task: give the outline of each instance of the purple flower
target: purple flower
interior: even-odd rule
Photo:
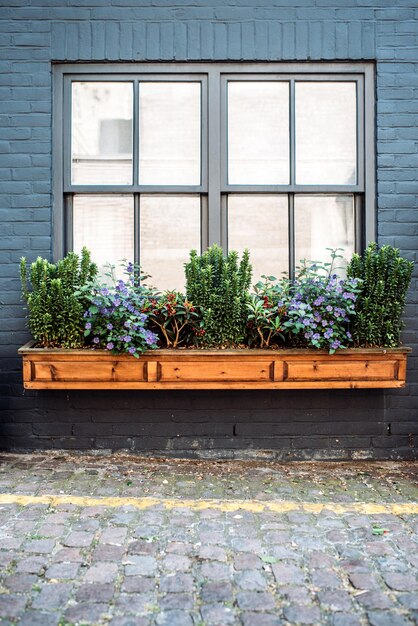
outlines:
[[[124,327],[129,328],[131,325],[130,320],[129,322],[128,320],[124,322]]]
[[[94,344],[98,344],[100,342],[99,337],[94,337],[93,342]]]
[[[348,339],[351,339],[352,337],[351,333],[348,331],[347,331],[346,335]]]
[[[341,343],[339,340],[335,340],[331,345],[332,350],[333,349],[338,349],[336,348],[340,347]]]
[[[128,273],[132,273],[133,271],[133,266],[132,262],[130,262],[127,264],[126,271]]]
[[[85,329],[91,329],[92,326],[90,322],[87,322],[85,325]]]
[[[126,335],[123,339],[124,342],[129,343],[131,341],[132,337],[128,335]]]
[[[133,346],[131,346],[128,350],[128,351],[130,354],[134,354],[136,352],[136,348]]]
[[[333,330],[330,328],[326,330],[324,334],[324,337],[327,339],[331,338],[333,334]]]
[[[106,346],[106,347],[108,350],[112,350],[114,347],[114,346],[113,342],[108,342]]]
[[[312,339],[314,340],[318,340],[320,339],[320,335],[319,333],[315,333],[314,335],[313,333]]]
[[[113,325],[112,323],[108,323],[106,327],[108,330],[112,330],[113,329]]]
[[[109,294],[109,290],[107,288],[103,288],[101,291],[101,294],[104,296],[108,296]]]
[[[333,311],[333,307],[330,305],[329,304],[326,308],[326,309],[328,312],[332,312]]]
[[[156,343],[158,339],[158,338],[152,331],[148,330],[146,330],[145,333],[145,341],[147,345],[152,345]]]
[[[113,301],[113,305],[116,307],[120,306],[121,302],[120,299],[116,298]]]
[[[313,304],[316,306],[320,306],[324,301],[326,299],[322,296],[319,296],[314,302]]]

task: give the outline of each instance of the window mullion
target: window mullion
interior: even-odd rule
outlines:
[[[288,227],[289,265],[289,277],[293,280],[295,276],[295,222],[294,199],[294,194],[289,192],[288,199]]]
[[[132,162],[133,170],[133,185],[137,186],[139,182],[139,87],[139,81],[135,80],[133,84],[134,93],[133,96],[133,108],[134,106],[133,115],[133,157]]]
[[[134,263],[140,263],[140,194],[136,193],[134,195]]]
[[[221,96],[220,73],[215,67],[209,72],[208,83],[209,81],[208,118],[208,135],[209,139],[208,152],[208,171],[209,175],[208,186],[208,203],[209,221],[208,225],[209,241],[209,245],[217,244],[222,246],[221,211],[221,118],[220,104]]]
[[[290,147],[290,185],[295,185],[296,173],[296,165],[295,142],[295,81],[293,78],[290,82],[290,86],[289,95],[290,99],[289,108],[289,115]]]

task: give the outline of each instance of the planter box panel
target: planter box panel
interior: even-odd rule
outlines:
[[[193,362],[169,361],[163,361],[158,363],[160,371],[158,380],[163,383],[174,382],[199,382],[222,381],[241,382],[251,381],[255,382],[260,381],[273,381],[273,361],[259,361],[243,359],[244,360],[234,360],[230,362],[226,359],[218,360],[210,360],[202,359],[199,363]]]
[[[68,383],[80,381],[91,382],[95,381],[100,382],[121,382],[146,380],[144,373],[144,363],[139,362],[115,361],[94,361],[93,359],[81,361],[50,360],[48,361],[32,361],[31,365],[32,369],[31,376],[32,380],[50,382],[68,382]]]
[[[149,352],[137,359],[128,355],[113,355],[105,351],[44,349],[34,348],[29,344],[19,350],[23,358],[24,386],[29,389],[267,389],[396,388],[405,387],[407,348],[391,349],[349,349],[330,356],[327,352],[304,350],[200,350],[161,350]]]
[[[398,371],[398,360],[365,360],[351,360],[347,361],[341,360],[337,360],[333,362],[321,360],[315,361],[296,361],[287,363],[287,380],[291,381],[304,380],[327,380],[331,381],[342,380],[373,380],[377,381],[382,380],[396,380]]]

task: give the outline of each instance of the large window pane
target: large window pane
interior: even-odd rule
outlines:
[[[73,184],[91,185],[132,184],[132,131],[133,87],[132,83],[100,82],[73,82],[72,87],[72,130],[71,134],[72,166],[71,180]]]
[[[250,252],[250,259],[253,269],[253,281],[254,285],[260,279],[261,275],[272,275],[279,278],[283,272],[288,272],[288,201],[287,196],[279,195],[228,195],[228,250],[236,250],[241,254],[246,247]]]
[[[141,184],[152,185],[199,185],[201,177],[200,153],[201,133],[201,90],[199,82],[161,82],[151,83],[141,82],[140,87],[140,145],[139,180]]]
[[[289,87],[287,82],[241,81],[230,81],[228,87],[228,184],[287,184],[289,180]]]
[[[297,82],[295,87],[296,107],[296,183],[301,184],[356,184],[356,178],[356,82]]]
[[[343,248],[344,261],[338,263],[343,266],[349,259],[354,251],[354,200],[352,195],[335,195],[331,196],[317,195],[303,195],[295,197],[295,226],[296,252],[295,256],[297,266],[301,259],[320,261],[330,261],[330,253],[326,248]]]
[[[125,259],[130,261],[134,261],[134,207],[133,196],[112,194],[113,195],[75,195],[73,203],[73,225],[74,251],[79,252],[84,245],[91,251],[92,257],[102,271],[107,262],[118,266],[117,273],[120,277],[122,272],[120,261]]]
[[[187,196],[169,195],[144,195],[140,197],[140,256],[142,269],[147,273],[152,275],[149,283],[161,290],[176,289],[183,290],[185,285],[184,270],[184,263],[188,261],[190,249],[200,250],[200,197],[196,195]]]

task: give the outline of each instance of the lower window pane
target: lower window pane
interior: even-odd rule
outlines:
[[[185,285],[184,268],[184,263],[188,261],[190,249],[196,249],[200,252],[200,196],[196,195],[183,196],[175,195],[160,195],[140,195],[140,252],[141,266],[144,271],[152,276],[148,282],[160,290],[178,289],[183,290]]]
[[[121,275],[122,271],[120,262],[124,259],[134,261],[134,203],[133,196],[112,194],[113,195],[75,195],[73,203],[73,248],[78,253],[84,245],[91,251],[93,261],[103,270],[105,264],[109,263],[119,266],[116,274]]]
[[[330,258],[329,248],[343,248],[344,261],[340,260],[339,266],[344,266],[351,256],[354,250],[354,197],[350,195],[304,195],[295,197],[295,250],[296,266],[303,259],[328,262]]]
[[[283,195],[267,195],[255,194],[249,195],[233,194],[228,196],[228,250],[236,250],[241,254],[246,247],[250,252],[250,259],[253,269],[253,284],[257,282],[262,275],[272,275],[279,278],[283,272],[288,273],[288,197]]]

